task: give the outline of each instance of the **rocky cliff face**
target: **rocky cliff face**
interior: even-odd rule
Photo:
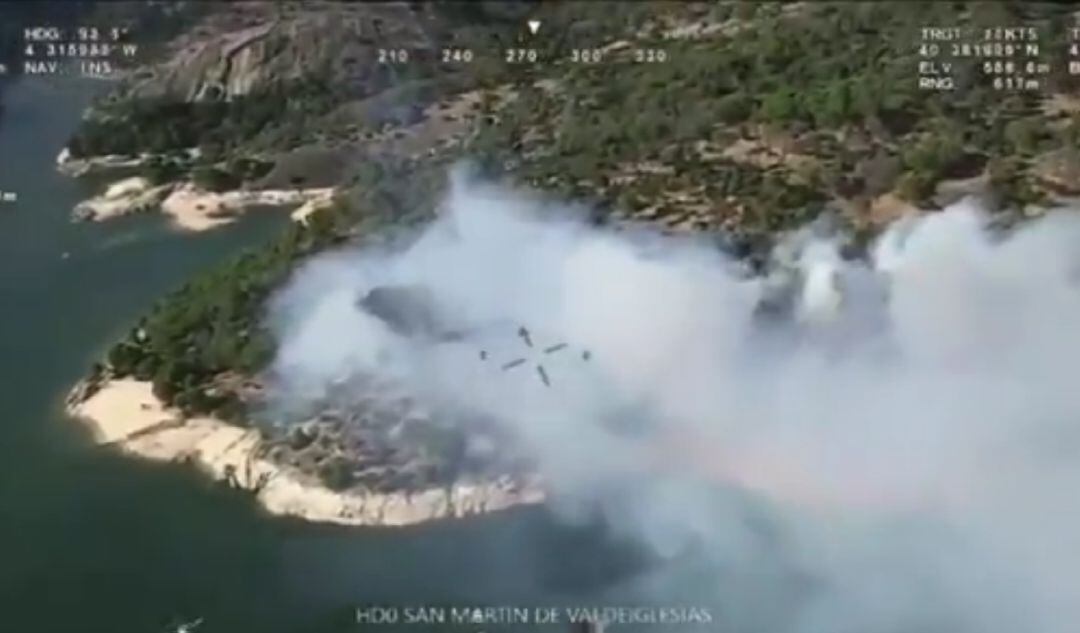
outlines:
[[[391,66],[378,63],[379,47],[407,49],[411,52],[432,48],[431,30],[436,28],[430,17],[403,4],[305,3],[301,6],[258,2],[232,4],[206,17],[201,23],[172,42],[163,62],[136,73],[128,87],[131,96],[168,98],[189,101],[236,98],[275,83],[318,76],[348,87],[364,87],[365,91],[377,91],[390,77]]]

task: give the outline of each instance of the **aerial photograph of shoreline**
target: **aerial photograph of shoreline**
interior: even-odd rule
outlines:
[[[735,633],[1072,633],[1080,616],[1080,394],[1080,74],[1080,13],[1071,4],[1018,2],[361,1],[0,0],[0,530],[0,630],[24,633],[231,633],[668,631]]]

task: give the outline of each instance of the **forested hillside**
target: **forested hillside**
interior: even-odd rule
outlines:
[[[345,159],[338,204],[313,216],[309,226],[293,226],[277,240],[164,297],[109,355],[110,373],[153,379],[158,396],[191,412],[212,411],[240,419],[242,403],[235,376],[256,376],[273,351],[273,342],[259,326],[263,301],[301,257],[347,240],[364,239],[387,227],[425,221],[442,187],[447,166],[460,158],[475,160],[488,174],[596,205],[596,222],[646,221],[674,229],[724,234],[743,256],[761,255],[778,234],[829,211],[862,239],[911,206],[933,209],[968,191],[982,194],[996,206],[1005,225],[1062,195],[1074,194],[1080,120],[1075,81],[1057,65],[1040,93],[996,91],[974,71],[952,92],[919,91],[916,82],[918,29],[927,23],[990,26],[1040,19],[1050,37],[1045,49],[1061,49],[1068,7],[1019,3],[808,3],[579,3],[535,8],[554,36],[534,43],[542,64],[508,63],[496,58],[465,68],[432,62],[399,76],[375,75],[369,91],[345,91],[314,70],[304,81],[274,84],[228,101],[126,101],[117,117],[88,123],[73,140],[76,153],[169,151],[201,146],[203,163],[240,182],[251,177],[241,160],[275,162],[291,146],[335,147]],[[478,23],[465,20],[472,8],[461,5],[459,14],[442,16],[447,43],[482,37],[512,43],[523,37],[518,14]],[[432,107],[455,130],[409,147],[405,140],[431,134]],[[394,117],[370,98],[392,96],[391,105],[420,105]],[[574,63],[569,52],[585,43],[597,60]],[[369,118],[341,117],[341,112],[370,114]]]

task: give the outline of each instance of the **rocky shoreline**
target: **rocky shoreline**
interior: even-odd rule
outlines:
[[[164,407],[153,394],[150,382],[128,379],[112,379],[96,385],[83,380],[72,391],[67,400],[67,413],[88,425],[97,443],[151,461],[189,463],[216,481],[251,492],[261,507],[271,514],[318,522],[357,526],[401,526],[496,512],[519,506],[543,503],[546,493],[538,480],[522,484],[505,477],[489,480],[460,480],[448,486],[411,491],[367,491],[355,488],[339,491],[330,489],[311,476],[267,458],[263,437],[258,429],[241,427],[210,417],[185,418],[178,411]]]
[[[146,179],[139,177],[132,177],[117,181],[108,187],[104,193],[81,202],[75,206],[72,212],[72,219],[76,221],[102,221],[121,216],[153,210],[163,202],[172,190],[172,185],[152,186]]]
[[[130,176],[114,182],[101,194],[80,202],[72,210],[72,221],[103,221],[131,214],[159,210],[178,228],[190,231],[202,231],[230,223],[243,213],[256,208],[292,208],[292,220],[305,223],[312,213],[330,204],[337,190],[333,187],[285,189],[238,189],[218,192],[203,190],[193,183],[184,181],[155,185],[142,176]],[[57,158],[58,171],[73,178],[93,174],[98,175],[136,169],[148,162],[152,155],[137,157],[102,156],[83,159],[72,159],[66,147]]]
[[[66,147],[61,150],[56,159],[57,170],[62,174],[72,177],[80,177],[96,175],[104,175],[117,171],[136,169],[145,165],[153,158],[154,154],[144,154],[137,156],[106,155],[83,158],[74,158],[69,149]]]
[[[178,228],[191,231],[201,231],[217,227],[234,221],[239,215],[256,208],[294,208],[293,218],[303,222],[312,211],[331,203],[336,190],[332,188],[321,188],[282,190],[273,189],[253,190],[235,190],[220,192],[205,191],[190,183],[185,183],[173,187],[170,193],[161,203],[161,210]]]

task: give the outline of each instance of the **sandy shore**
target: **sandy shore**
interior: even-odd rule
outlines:
[[[148,162],[152,155],[146,154],[138,156],[105,155],[82,158],[74,158],[69,149],[66,147],[61,150],[56,159],[57,170],[62,174],[73,177],[80,177],[94,174],[107,173],[111,171],[137,168]]]
[[[169,184],[153,186],[143,177],[130,177],[115,182],[102,194],[79,203],[73,210],[73,219],[80,221],[104,221],[133,213],[158,209],[167,216],[174,226],[186,231],[205,231],[233,222],[243,213],[254,208],[277,208],[296,207],[290,215],[295,222],[305,223],[311,214],[331,204],[335,190],[331,188],[320,188],[289,190],[237,190],[218,193],[201,190],[190,183],[177,185]]]
[[[290,213],[290,218],[294,221],[301,224],[306,224],[310,216],[314,213],[320,210],[329,207],[333,202],[333,198],[331,194],[324,197],[313,197]]]
[[[162,210],[178,228],[193,231],[203,231],[234,221],[239,214],[256,207],[299,207],[294,214],[305,211],[297,220],[302,221],[320,205],[329,204],[334,192],[334,188],[320,188],[285,190],[238,190],[219,193],[204,191],[190,184],[178,186],[162,203]]]
[[[172,189],[172,185],[153,186],[147,179],[139,177],[130,177],[111,184],[104,193],[77,204],[73,211],[73,219],[80,221],[102,221],[132,213],[153,210],[163,201]]]
[[[388,493],[336,492],[321,485],[311,477],[271,462],[261,455],[262,440],[258,431],[239,427],[208,417],[183,419],[177,411],[165,408],[153,395],[150,383],[129,379],[109,380],[88,398],[75,397],[69,405],[69,413],[88,424],[98,444],[112,446],[127,454],[157,461],[181,461],[193,464],[212,477],[252,491],[261,505],[272,514],[293,516],[312,521],[354,525],[398,526],[497,511],[520,505],[540,503],[545,499],[542,489],[537,485],[517,489],[508,481],[456,484],[449,488],[430,489],[412,493]]]

